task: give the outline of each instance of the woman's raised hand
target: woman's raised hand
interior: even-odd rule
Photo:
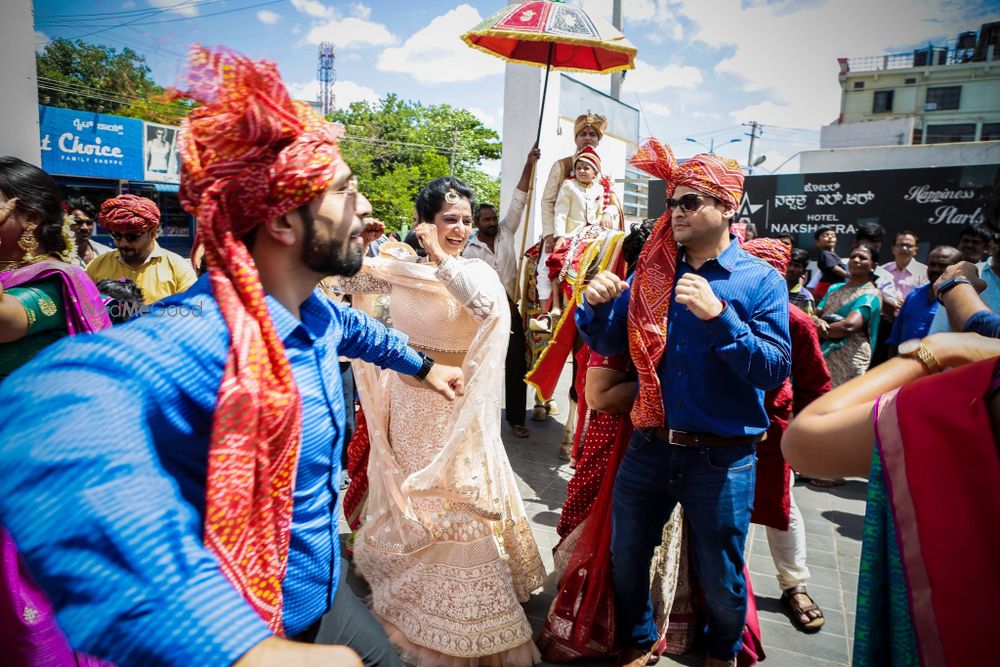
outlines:
[[[429,223],[420,223],[414,229],[414,233],[418,241],[427,254],[428,258],[432,261],[438,262],[446,256],[438,241],[438,233],[436,225]]]

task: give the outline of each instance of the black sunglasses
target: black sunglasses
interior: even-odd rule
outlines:
[[[667,210],[671,210],[678,206],[687,212],[693,212],[697,210],[702,206],[704,198],[700,195],[692,193],[684,195],[678,199],[669,198],[665,201]]]
[[[116,241],[124,239],[131,243],[133,243],[139,239],[144,233],[128,233],[110,232],[110,236]]]

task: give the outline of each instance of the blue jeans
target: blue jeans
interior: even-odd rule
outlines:
[[[612,575],[619,637],[638,648],[648,649],[658,637],[650,596],[649,567],[655,547],[660,545],[663,527],[679,501],[690,526],[690,542],[696,575],[705,595],[708,610],[707,649],[711,657],[724,660],[732,659],[740,648],[747,607],[743,551],[753,506],[756,458],[754,445],[701,448],[687,448],[671,445],[647,432],[636,431],[618,471],[614,489],[612,539]]]

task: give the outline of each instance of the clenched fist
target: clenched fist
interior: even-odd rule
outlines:
[[[703,277],[695,273],[685,273],[677,282],[675,290],[675,299],[676,303],[687,306],[692,313],[701,320],[709,320],[718,316],[724,308],[723,304],[714,293],[708,281]]]
[[[377,219],[373,218],[364,218],[363,240],[366,247],[372,242],[378,239],[384,234],[385,228],[384,223]]]
[[[629,288],[629,284],[610,271],[602,271],[595,276],[588,285],[584,294],[585,298],[590,305],[595,306],[609,302],[613,300],[625,290]]]

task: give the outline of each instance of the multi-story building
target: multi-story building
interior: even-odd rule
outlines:
[[[929,46],[909,53],[840,59],[841,108],[838,122],[822,128],[821,147],[826,148],[901,145],[916,145],[1000,140],[1000,22],[982,25],[979,31],[964,32],[946,46]]]

